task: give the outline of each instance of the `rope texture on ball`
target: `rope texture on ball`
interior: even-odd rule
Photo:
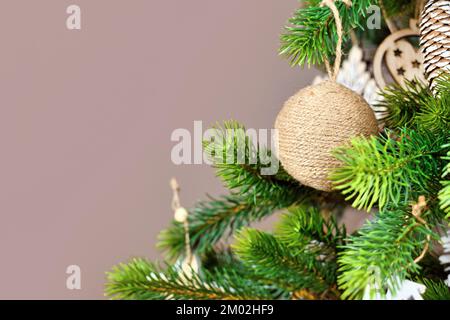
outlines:
[[[305,88],[286,101],[277,118],[275,126],[279,133],[279,156],[282,164],[289,174],[305,185],[324,191],[331,191],[332,187],[328,177],[330,171],[341,164],[331,153],[334,149],[346,143],[353,137],[361,135],[368,136],[378,133],[378,126],[372,110],[361,96],[335,82],[330,80],[318,85]]]

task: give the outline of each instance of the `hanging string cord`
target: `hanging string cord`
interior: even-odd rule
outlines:
[[[175,178],[172,178],[170,182],[170,185],[173,192],[172,203],[171,205],[174,212],[175,211],[181,207],[179,195],[179,191],[180,189],[178,184]]]
[[[427,205],[426,200],[424,196],[420,196],[417,204],[412,205],[412,214],[419,224],[421,224],[427,228],[428,228],[428,224],[427,223],[421,216],[426,209],[427,209]],[[421,253],[414,261],[416,264],[420,262],[425,256],[429,248],[429,244],[431,240],[431,236],[427,235],[426,239],[426,243],[424,248]]]
[[[173,192],[172,204],[172,208],[175,212],[180,209],[183,209],[180,202],[179,191],[180,193],[180,188],[175,178],[171,178],[170,185]],[[192,260],[192,253],[190,245],[190,241],[189,226],[188,218],[186,217],[183,222],[185,237],[185,249],[186,257],[187,261],[191,262]]]
[[[322,0],[321,6],[325,6],[329,7],[334,16],[336,24],[336,29],[338,37],[338,41],[336,47],[336,56],[334,66],[332,71],[329,61],[328,62],[327,58],[324,59],[326,68],[331,80],[336,81],[337,77],[339,71],[342,58],[342,53],[343,31],[342,21],[337,8],[334,0]],[[349,0],[340,0],[348,7],[352,6],[352,2]]]

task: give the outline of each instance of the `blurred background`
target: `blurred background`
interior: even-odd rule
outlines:
[[[169,179],[175,175],[181,186],[181,201],[187,207],[208,194],[219,195],[223,190],[212,169],[205,165],[174,166],[169,154],[175,143],[169,139],[174,129],[183,128],[193,131],[193,120],[202,120],[205,127],[218,120],[236,119],[252,128],[272,128],[274,120],[284,101],[302,87],[310,83],[317,71],[293,69],[277,53],[282,26],[299,4],[297,0],[228,0],[132,0],[42,0],[38,1],[3,0],[0,15],[0,148],[0,251],[0,299],[102,299],[105,274],[112,266],[133,256],[161,257],[155,246],[157,233],[168,225],[173,216],[170,206],[171,194]],[[66,8],[72,4],[81,6],[82,30],[66,29]],[[66,267],[73,264],[81,266],[81,290],[67,290],[66,285]]]

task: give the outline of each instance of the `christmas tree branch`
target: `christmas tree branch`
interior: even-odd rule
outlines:
[[[158,266],[144,259],[134,259],[127,264],[120,264],[107,274],[108,280],[106,287],[106,295],[113,299],[147,300],[162,299],[175,299],[218,300],[250,300],[269,299],[273,298],[272,293],[263,286],[241,277],[233,271],[221,269],[216,269],[214,272],[204,271],[201,276],[195,273],[189,276],[181,271],[174,267],[169,267],[165,270]]]
[[[306,289],[313,295],[327,292],[333,286],[333,282],[329,282],[330,278],[329,274],[335,274],[336,268],[333,262],[318,261],[316,254],[318,252],[313,250],[309,251],[306,246],[301,253],[297,250],[294,250],[272,235],[252,229],[246,229],[241,232],[237,238],[237,242],[233,246],[234,251],[246,267],[251,270],[258,276],[273,284],[290,292]]]
[[[445,166],[444,171],[443,178],[447,179],[443,181],[442,182],[443,187],[439,193],[439,197],[441,205],[441,209],[445,211],[448,214],[446,218],[450,218],[450,151],[448,151],[447,156],[442,158],[447,162],[446,168]],[[449,149],[450,149],[450,144],[444,146],[444,148]]]
[[[270,291],[274,299],[286,299],[290,298],[291,292],[290,292],[274,283],[273,279],[267,279],[255,273],[253,269],[249,268],[232,252],[231,248],[217,247],[216,248],[209,250],[203,255],[202,266],[205,270],[212,272],[219,270],[231,270],[242,277],[263,285]]]
[[[426,300],[450,300],[450,289],[448,285],[443,281],[442,280],[436,281],[429,279],[423,279],[422,281],[424,285],[425,285],[427,289],[423,295],[423,299]]]
[[[398,288],[398,279],[403,280],[419,271],[419,266],[416,259],[423,252],[423,248],[428,244],[428,239],[431,235],[435,239],[439,238],[437,234],[433,233],[428,225],[423,223],[410,210],[394,209],[390,210],[385,209],[378,214],[374,221],[369,222],[354,236],[350,237],[349,242],[343,249],[338,259],[341,274],[338,278],[339,287],[344,291],[342,298],[361,299],[366,288],[379,289],[383,297],[383,288],[388,288],[394,293]],[[426,220],[429,213],[424,211],[419,218]]]
[[[329,254],[332,258],[336,253],[336,248],[341,245],[346,237],[346,233],[345,226],[339,226],[334,216],[325,217],[318,209],[312,206],[303,205],[290,208],[287,213],[282,215],[275,231],[275,235],[290,248],[294,250],[299,248],[302,250],[306,246],[312,242],[316,242],[323,249],[329,250]]]
[[[402,129],[398,136],[388,129],[384,137],[358,138],[353,139],[350,146],[341,147],[336,150],[335,155],[344,164],[332,173],[331,178],[336,189],[341,191],[348,199],[353,199],[353,205],[357,208],[370,210],[377,202],[380,209],[389,204],[394,205],[405,204],[410,200],[422,195],[436,194],[439,187],[437,183],[441,170],[441,162],[439,158],[442,153],[442,136],[437,137],[428,132]]]
[[[249,203],[247,198],[232,194],[234,195],[224,196],[218,199],[211,198],[210,201],[201,202],[192,210],[189,216],[190,234],[191,246],[195,252],[200,253],[210,248],[224,237],[228,236],[253,221],[258,221],[271,214],[276,210],[286,207],[296,202],[299,198],[291,198],[292,202],[286,201],[277,202],[277,200],[269,201],[256,199],[257,206],[253,203]],[[184,247],[184,236],[182,225],[174,221],[172,226],[160,233],[158,246],[167,252],[169,259],[174,259],[183,253]]]
[[[388,116],[385,120],[388,127],[393,128],[403,127],[414,128],[420,128],[440,134],[448,135],[450,128],[450,76],[443,75],[437,82],[436,90],[441,93],[438,95],[434,95],[429,88],[422,84],[415,82],[407,82],[405,87],[396,84],[386,88],[383,93],[384,100],[378,104],[379,106],[388,110]]]
[[[214,128],[213,139],[204,141],[204,150],[216,170],[216,174],[224,183],[227,188],[233,193],[239,194],[243,197],[247,197],[249,201],[255,204],[256,199],[260,200],[275,200],[284,202],[284,199],[292,199],[298,197],[302,197],[307,193],[312,191],[309,188],[302,186],[285,172],[279,164],[279,160],[272,156],[271,151],[257,143],[254,142],[250,134],[243,125],[235,121],[225,121],[222,126],[218,125]],[[273,172],[266,172],[269,174],[264,174],[266,169],[272,165]]]
[[[270,161],[279,161],[271,157],[270,151],[261,148],[258,144],[254,144],[244,126],[234,121],[227,121],[221,126],[216,126],[212,135],[213,139],[204,142],[204,149],[217,173],[232,194],[217,199],[213,198],[199,203],[192,209],[189,218],[191,247],[198,253],[203,252],[215,244],[224,237],[233,233],[253,221],[258,221],[271,214],[276,210],[285,208],[305,200],[318,193],[311,189],[300,185],[294,180],[281,168],[275,166],[278,170],[271,175],[261,174]],[[166,251],[171,259],[175,258],[183,252],[184,244],[184,238],[181,225],[175,222],[170,227],[161,233],[159,239],[159,247]],[[268,163],[267,157],[271,159]]]
[[[405,127],[403,126],[412,127],[415,123],[415,119],[419,111],[420,106],[424,105],[426,100],[430,97],[431,93],[427,87],[423,84],[406,81],[405,87],[395,84],[386,87],[382,93],[383,98],[378,106],[384,109],[384,108],[388,110],[388,115],[384,120],[389,128]]]
[[[296,11],[294,15],[289,21],[289,25],[285,27],[286,33],[281,36],[281,42],[280,53],[288,58],[293,66],[308,64],[319,64],[323,63],[325,57],[328,58],[333,56],[336,50],[337,31],[333,15],[328,7],[320,6],[321,1],[309,1],[309,5]],[[358,1],[353,1],[353,5],[349,8],[344,3],[337,1],[336,5],[343,23],[344,41],[351,30],[357,27],[364,29],[363,24],[366,18],[367,10],[371,5],[376,4],[376,0],[360,0]]]

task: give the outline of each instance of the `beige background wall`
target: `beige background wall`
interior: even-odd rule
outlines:
[[[192,129],[194,120],[203,120],[206,125],[218,120],[234,118],[254,128],[270,128],[283,100],[311,81],[313,71],[292,69],[277,54],[278,36],[284,23],[298,5],[297,0],[190,0],[75,0],[3,0],[0,12],[0,215],[0,298],[102,298],[105,271],[118,262],[139,255],[155,258],[159,255],[154,246],[157,233],[171,220],[169,178],[176,175],[184,188],[182,199],[185,205],[191,205],[206,192],[217,194],[222,190],[211,169],[205,166],[174,166],[170,160],[170,134],[176,128]],[[65,286],[65,269],[70,263],[82,267],[82,291],[68,291]],[[66,6],[77,3],[82,8],[82,31],[68,31],[65,26]]]

